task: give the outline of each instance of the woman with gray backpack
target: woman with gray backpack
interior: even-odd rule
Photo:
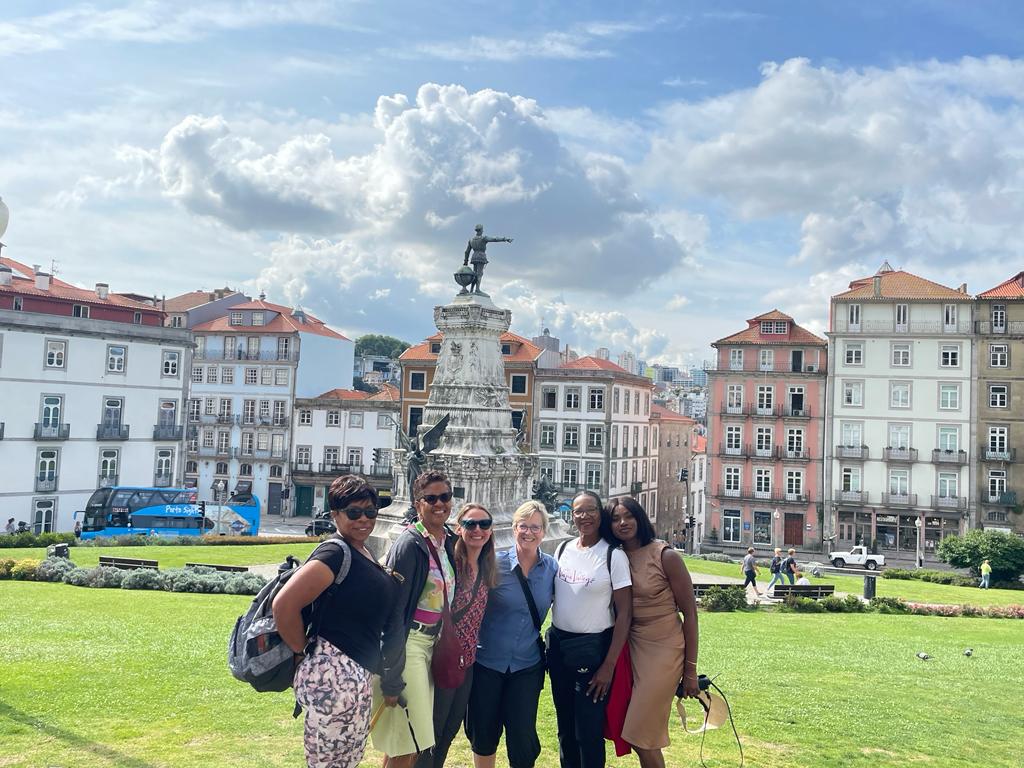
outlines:
[[[389,621],[394,617],[400,582],[390,571],[380,566],[365,545],[375,525],[379,503],[377,491],[359,476],[347,475],[335,478],[328,491],[327,502],[338,536],[318,546],[304,565],[285,584],[273,599],[272,610],[279,634],[296,655],[296,668],[293,683],[297,704],[306,710],[304,742],[307,763],[310,768],[355,768],[362,760],[371,724],[372,688],[370,675],[382,673],[381,641]],[[307,638],[305,629],[312,611],[312,636]]]

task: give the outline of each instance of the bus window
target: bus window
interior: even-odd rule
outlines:
[[[182,504],[195,504],[196,502],[197,494],[195,490],[182,490],[175,495],[173,501],[167,503]]]
[[[147,490],[137,490],[132,493],[128,503],[129,510],[132,512],[151,506],[153,495],[153,491]],[[162,504],[163,500],[156,502]]]
[[[90,497],[86,505],[87,508],[92,509],[96,509],[105,507],[109,499],[112,492],[111,488],[102,488],[95,491]]]
[[[109,506],[116,508],[128,508],[130,500],[135,492],[131,489],[121,489],[116,491],[110,501]]]

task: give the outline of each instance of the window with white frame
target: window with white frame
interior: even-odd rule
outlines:
[[[252,320],[251,324],[254,326],[263,326],[264,322],[265,316],[263,311],[254,311],[251,316]]]
[[[262,386],[269,386],[273,384],[274,378],[274,370],[269,367],[260,367],[260,382]]]
[[[231,366],[221,366],[221,382],[224,384],[234,384],[234,368]]]
[[[739,510],[725,510],[723,514],[723,541],[730,543],[739,543],[741,540],[740,536],[741,522],[741,514]]]
[[[204,414],[209,416],[216,415],[217,411],[217,402],[216,398],[206,398],[204,402]]]
[[[202,444],[204,448],[213,448],[215,445],[215,432],[211,429],[204,429],[202,433]]]
[[[989,384],[989,406],[993,408],[1004,408],[1008,407],[1008,385],[1004,384]]]
[[[631,395],[630,390],[624,388],[623,392],[623,396],[624,400],[623,405],[623,414],[628,415],[630,412],[631,399]]]
[[[41,406],[41,426],[46,429],[55,430],[59,428],[61,422],[63,403],[63,396],[59,395],[47,395],[42,397]]]
[[[564,408],[567,410],[580,410],[580,397],[581,395],[580,388],[576,387],[567,387],[564,394]]]
[[[230,446],[230,432],[225,430],[217,431],[217,450],[221,453],[226,453]]]
[[[841,490],[845,492],[859,493],[861,489],[861,471],[859,467],[843,467],[841,473]]]
[[[861,326],[861,305],[857,304],[849,304],[847,310],[848,326],[848,330],[853,331],[859,331]]]
[[[72,316],[76,318],[88,319],[90,316],[90,307],[87,305],[73,305],[73,311]]]
[[[640,391],[636,390],[634,393],[634,413],[638,415],[641,413],[640,408]]]
[[[256,401],[252,399],[247,399],[243,401],[243,423],[249,425],[255,424],[256,420]]]
[[[236,336],[225,336],[224,339],[223,354],[223,358],[227,360],[236,359],[240,359],[240,354],[241,350],[236,350],[235,343],[236,345]]]
[[[191,371],[191,379],[192,383],[203,383],[204,379],[204,368],[201,366],[194,366]]]
[[[888,447],[895,450],[908,450],[910,447],[911,433],[911,424],[888,424]]]
[[[786,475],[786,491],[787,497],[791,499],[799,497],[803,495],[803,472],[800,470],[787,470]]]
[[[998,503],[1006,492],[1007,486],[1007,472],[1003,470],[990,469],[988,473],[988,501],[994,503]]]
[[[766,371],[772,371],[774,367],[774,350],[768,349],[761,349],[759,352],[759,370]]]
[[[197,398],[193,398],[188,401],[188,421],[193,423],[200,421],[201,404],[201,400]]]
[[[340,411],[336,410],[328,410],[326,413],[326,427],[341,427],[341,418]]]
[[[179,372],[180,352],[176,351],[162,351],[162,361],[161,370],[162,376],[176,378]]]
[[[587,431],[587,446],[588,450],[598,451],[603,450],[604,438],[604,430],[603,426],[597,425],[589,425]]]
[[[757,395],[756,406],[758,411],[762,413],[771,413],[774,403],[774,385],[759,385],[757,388]]]
[[[579,425],[568,424],[563,427],[563,446],[566,448],[575,449],[579,449]]]
[[[588,462],[586,465],[586,486],[590,489],[600,489],[602,481],[602,464],[594,462]]]
[[[354,467],[362,467],[362,447],[349,447],[347,451],[347,464]]]
[[[410,391],[421,392],[426,390],[425,380],[426,376],[425,372],[419,371],[410,371],[409,386]]]
[[[229,319],[229,325],[234,326],[241,326],[243,323],[243,312],[230,312]]]
[[[300,465],[307,465],[311,464],[311,460],[312,450],[311,446],[305,445],[300,445],[296,447],[296,463]]]
[[[221,398],[219,401],[219,406],[218,415],[224,417],[229,417],[232,413],[232,400],[229,398]]]
[[[391,422],[388,414],[382,413],[377,413],[377,429],[390,429],[391,425]]]
[[[774,325],[772,321],[760,321],[760,334],[774,334]]]
[[[741,412],[743,403],[743,384],[729,384],[727,387],[727,398],[726,403],[728,412]]]
[[[726,453],[732,455],[740,455],[742,444],[742,427],[737,425],[731,425],[726,427],[726,438],[725,445]]]
[[[902,469],[889,469],[888,491],[891,496],[901,497],[905,497],[909,496],[909,470],[900,468]]]
[[[540,429],[540,447],[551,449],[555,447],[556,431],[556,424],[541,424]]]
[[[724,487],[726,492],[732,492],[738,494],[741,487],[741,468],[737,466],[726,466],[724,469]]]
[[[620,391],[617,387],[613,389],[613,413],[618,414],[620,411]]]
[[[270,438],[269,433],[263,431],[257,432],[257,450],[262,451],[260,452],[269,450]]]
[[[281,367],[274,370],[274,382],[275,386],[288,386],[289,382],[289,369]]]
[[[988,454],[997,456],[1008,455],[1008,427],[1004,426],[989,426],[988,431]]]
[[[1006,308],[1005,304],[991,304],[990,314],[992,329],[993,333],[1004,333],[1006,329]]]
[[[309,409],[300,409],[299,412],[299,422],[298,422],[300,426],[307,426],[311,425],[312,417],[312,411]]]
[[[126,356],[127,348],[122,345],[111,345],[107,347],[107,361],[106,370],[110,373],[124,373],[126,365]]]
[[[911,407],[911,382],[890,382],[890,407],[903,409]]]
[[[895,328],[896,332],[907,332],[909,328],[909,305],[905,304],[895,304]]]
[[[774,328],[774,334],[788,334],[788,322],[784,321],[775,321]]]
[[[952,472],[938,472],[938,497],[945,498],[953,499],[959,497],[959,474]]]
[[[743,364],[744,350],[741,348],[732,348],[729,353],[729,366],[730,370],[743,370]]]
[[[174,454],[174,450],[170,448],[158,448],[156,451],[155,464],[155,476],[158,482],[162,485],[170,485],[173,478]]]
[[[553,460],[541,460],[539,466],[540,477],[549,479],[552,483],[554,480],[554,474],[555,464]],[[614,464],[613,466],[613,477],[614,475]]]
[[[562,483],[567,486],[573,486],[577,485],[578,479],[578,464],[574,461],[564,461],[562,464]]]
[[[41,498],[33,500],[33,519],[31,529],[33,533],[37,534],[53,532],[54,528],[54,523],[56,500],[52,498]]]
[[[289,359],[291,347],[291,338],[287,336],[282,336],[277,338],[277,359],[283,361]]]
[[[287,417],[286,413],[287,401],[281,400],[275,400],[273,404],[273,424],[276,426],[284,426],[287,422]]]
[[[284,435],[279,433],[272,434],[271,443],[271,458],[284,458]]]
[[[363,428],[364,414],[360,412],[351,411],[348,416],[348,426],[352,428]]]
[[[244,370],[244,385],[256,385],[258,381],[258,369],[254,367],[246,367]]]
[[[804,430],[801,428],[789,428],[787,431],[787,454],[792,457],[798,457],[803,454],[804,446]]]
[[[991,344],[989,347],[989,366],[995,368],[1003,368],[1008,367],[1008,344]]]
[[[764,498],[769,498],[771,493],[772,479],[772,469],[768,468],[756,468],[754,471],[754,478],[755,484],[754,493],[755,497]]]
[[[60,340],[47,340],[45,344],[45,367],[52,369],[64,369],[66,365],[67,342]]]
[[[254,453],[255,442],[254,440],[255,436],[253,432],[249,431],[243,431],[241,434],[241,451],[243,455],[250,456]]]
[[[891,365],[894,367],[911,367],[911,344],[891,344]]]
[[[609,490],[614,489],[617,485],[617,462],[612,462],[610,466],[610,481]]]
[[[844,380],[842,383],[843,393],[843,405],[851,407],[863,407],[863,382],[857,381]]]
[[[956,453],[959,449],[959,429],[954,426],[939,426],[937,430],[938,444],[938,449],[945,452]]]
[[[944,344],[940,346],[940,367],[959,367],[960,363],[960,345],[956,344]]]
[[[960,407],[960,383],[939,383],[939,409],[944,410],[958,410]]]
[[[219,366],[209,366],[207,370],[207,383],[216,384],[218,381]]]
[[[589,410],[594,411],[604,411],[604,388],[591,388],[588,390]]]
[[[859,366],[863,365],[863,355],[864,347],[863,342],[848,342],[844,343],[844,363],[849,366]]]
[[[269,420],[271,416],[271,400],[259,400],[259,417],[263,420]]]
[[[944,326],[944,330],[948,332],[957,330],[957,304],[945,304],[943,310]]]
[[[99,472],[99,477],[101,481],[116,482],[118,476],[119,460],[119,449],[104,449],[100,451]]]
[[[761,456],[770,456],[773,443],[773,427],[768,427],[760,426],[756,428],[755,445],[756,455]]]

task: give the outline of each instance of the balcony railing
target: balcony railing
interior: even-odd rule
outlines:
[[[988,495],[986,504],[1014,507],[1017,506],[1017,493],[1012,491],[992,495]]]
[[[176,441],[182,439],[184,432],[184,427],[180,425],[159,425],[154,425],[153,436],[153,440],[171,440]]]
[[[960,496],[931,496],[932,503],[931,506],[937,509],[952,509],[962,511],[967,510],[967,498]]]
[[[983,454],[986,461],[997,461],[1008,462],[1015,461],[1016,449],[1007,447],[1003,448],[994,448],[987,444],[982,445]]]
[[[837,445],[835,448],[835,457],[841,459],[867,460],[869,457],[869,448],[865,445],[857,446]]]
[[[37,440],[67,440],[69,437],[70,427],[69,423],[49,424],[35,423],[34,438]]]
[[[106,440],[123,441],[129,439],[130,425],[114,424],[97,424],[96,440]]]
[[[848,323],[844,313],[840,313],[840,317],[837,317],[832,330],[841,333],[883,334],[898,333],[906,333],[912,335],[947,334],[968,334],[972,332],[972,324],[970,320],[960,319],[957,323],[949,324],[942,322],[911,321],[907,324],[896,324],[892,321],[878,320],[865,321],[854,325]]]
[[[967,463],[967,456],[966,451],[960,450],[956,451],[941,449],[933,449],[932,454],[932,463],[945,463],[962,465]]]
[[[240,416],[228,413],[229,414],[218,414],[216,418],[216,423],[222,425],[230,425],[240,423]]]
[[[727,489],[720,485],[717,489],[717,496],[755,502],[790,503],[806,503],[809,498],[807,493],[792,493],[775,490],[767,491],[760,491],[749,488],[735,489]]]
[[[319,472],[325,474],[343,475],[352,474],[362,474],[362,464],[322,462],[319,465]]]
[[[782,458],[793,460],[809,460],[809,454],[807,450],[793,450],[786,448],[782,453]]]
[[[739,363],[728,360],[721,361],[715,360],[707,360],[702,363],[702,369],[706,371],[732,372],[750,372],[763,373],[767,372],[788,374],[793,373],[821,373],[822,369],[818,364],[805,362],[798,366],[794,366],[792,360],[787,357],[780,357],[769,363],[763,363],[759,358],[752,355],[744,355],[743,363]]]
[[[170,487],[173,483],[173,475],[169,474],[154,474],[154,487]]]
[[[864,504],[868,503],[869,495],[868,491],[857,491],[836,489],[834,496],[835,500],[842,503],[853,503]]]
[[[911,448],[894,448],[886,447],[883,452],[884,460],[888,462],[916,462],[918,459],[918,450]]]
[[[779,458],[780,454],[780,448],[776,446],[758,447],[749,445],[745,447],[747,455],[753,458]]]
[[[294,362],[299,359],[298,351],[279,352],[275,350],[264,350],[253,352],[242,350],[229,350],[215,349],[194,353],[193,360],[217,362],[226,360],[235,361],[259,361],[282,362]]]
[[[372,477],[381,478],[390,478],[393,474],[393,466],[389,464],[378,465],[374,463],[366,474]]]
[[[811,409],[808,404],[799,408],[795,408],[791,405],[784,405],[782,416],[790,418],[809,418],[813,415]]]
[[[57,477],[47,473],[36,475],[35,488],[35,492],[55,492],[57,489]]]
[[[917,506],[917,494],[882,493],[882,501],[883,505]]]
[[[1024,336],[1024,321],[1005,321],[1002,323],[993,323],[988,320],[975,321],[975,332],[981,335],[1012,336]]]
[[[307,473],[311,473],[313,470],[313,464],[310,462],[297,462],[293,464],[293,472]]]
[[[118,485],[118,480],[119,478],[117,474],[100,474],[98,477],[98,481],[97,488],[113,487]]]

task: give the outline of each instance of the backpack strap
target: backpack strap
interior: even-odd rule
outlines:
[[[556,562],[559,561],[567,545],[569,540],[565,540],[557,548],[555,556]]]
[[[310,556],[307,561],[322,547],[328,547],[340,549],[342,553],[342,562],[337,575],[334,580],[333,585],[338,585],[346,578],[350,570],[352,558],[350,546],[342,537],[333,537],[326,540],[319,545]]]

